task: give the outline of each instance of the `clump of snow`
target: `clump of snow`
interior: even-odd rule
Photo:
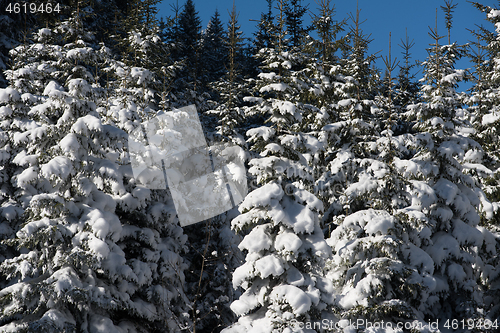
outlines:
[[[92,235],[88,236],[87,244],[90,250],[95,253],[98,257],[103,258],[107,258],[110,253],[110,250],[108,244],[104,241]]]
[[[284,230],[284,231],[279,233],[276,238],[275,245],[276,250],[280,251],[282,250],[286,252],[292,253],[296,253],[302,245],[302,242],[300,238],[294,233],[288,230]]]
[[[278,303],[279,302],[285,301],[292,307],[294,314],[299,315],[303,314],[310,310],[312,304],[311,300],[307,294],[301,289],[297,287],[290,285],[283,285],[274,287],[269,297],[273,299]]]
[[[281,259],[274,254],[270,254],[263,257],[255,261],[255,267],[256,271],[260,273],[260,277],[264,279],[272,275],[277,276],[283,274],[284,270],[283,263]]]
[[[22,188],[26,184],[28,184],[38,178],[38,172],[36,167],[32,166],[22,171],[19,175],[15,176],[15,180],[18,186]]]
[[[353,99],[343,99],[338,102],[338,105],[342,107],[346,107],[350,105],[354,102],[356,101]]]
[[[83,135],[89,135],[88,131],[102,131],[102,125],[100,119],[92,115],[87,115],[85,116],[80,118],[72,125],[71,130],[72,132]]]
[[[71,95],[76,96],[85,96],[89,93],[91,88],[86,80],[79,78],[77,79],[71,79],[68,84],[69,92]]]
[[[71,161],[66,157],[61,156],[57,156],[51,160],[47,163],[41,166],[41,174],[48,179],[53,175],[60,177],[62,179],[66,179],[73,171],[73,166]]]
[[[402,251],[404,255],[409,261],[411,265],[420,269],[424,272],[432,275],[434,272],[434,262],[427,252],[416,246],[411,243],[409,243],[403,247]]]
[[[373,275],[368,275],[359,281],[354,288],[350,288],[345,294],[340,296],[339,303],[344,309],[349,309],[358,305],[368,306],[368,298],[372,291],[372,290],[376,290],[381,287],[383,283],[380,279]]]
[[[461,220],[455,219],[453,222],[453,227],[452,234],[458,241],[461,245],[465,245],[469,244],[470,245],[481,246],[483,242],[483,235],[480,230],[465,223]]]
[[[500,16],[500,10],[492,9],[491,10],[487,15],[488,18],[495,18],[499,16]]]
[[[281,114],[284,115],[288,114],[295,115],[296,111],[296,106],[292,103],[288,101],[279,101],[279,103],[277,103],[278,108]]]
[[[56,82],[54,81],[50,81],[45,88],[43,94],[44,95],[51,97],[58,98],[64,98],[67,94],[64,90],[64,88]]]
[[[431,187],[424,182],[415,180],[410,180],[412,187],[411,193],[412,197],[412,206],[416,206],[425,208],[431,206],[437,199],[435,192],[432,187]]]
[[[32,165],[36,164],[39,154],[28,155],[26,151],[27,150],[23,150],[17,154],[12,161],[15,164],[22,166],[28,165]]]
[[[68,133],[59,143],[59,145],[64,152],[69,153],[73,153],[77,152],[80,147],[80,143],[78,141],[77,136],[73,133]]]
[[[500,112],[498,113],[492,113],[483,115],[482,121],[482,125],[485,126],[495,123],[499,118],[500,120]]]
[[[314,230],[317,217],[308,207],[297,203],[291,199],[287,196],[285,196],[282,201],[283,209],[283,214],[282,218],[280,222],[285,225],[292,228],[296,233],[312,233]],[[277,220],[274,221],[278,222]]]
[[[20,101],[21,99],[19,92],[17,90],[10,88],[6,88],[4,89],[0,89],[0,102],[9,103],[7,102],[14,101]]]
[[[394,223],[395,221],[394,217],[390,216],[379,215],[368,222],[365,227],[365,231],[369,234],[373,234],[374,235],[379,234],[384,235],[388,234],[389,229],[391,229],[394,227]]]
[[[278,91],[284,91],[290,88],[289,87],[287,84],[283,83],[273,83],[260,88],[259,92],[261,93],[265,92]]]
[[[437,195],[441,198],[445,200],[446,205],[450,205],[454,200],[459,191],[458,187],[453,183],[447,179],[441,178],[436,183],[433,187],[434,190]]]
[[[276,73],[272,72],[268,73],[259,73],[258,76],[260,78],[268,80],[272,80],[279,77]]]
[[[441,265],[444,261],[452,256],[455,258],[460,258],[460,248],[458,243],[456,239],[451,235],[446,232],[441,232],[436,233],[432,238],[433,244],[429,246],[424,250],[430,255],[433,260],[437,265]]]
[[[272,240],[266,232],[267,225],[261,225],[255,227],[241,242],[238,246],[240,250],[247,250],[250,252],[260,252],[258,251],[269,249],[273,243]]]
[[[260,127],[254,128],[247,131],[246,134],[249,138],[248,142],[249,141],[254,141],[258,138],[262,138],[263,140],[267,141],[275,134],[275,130],[272,128],[266,126],[262,126]]]
[[[59,330],[64,331],[64,328],[67,323],[76,326],[76,321],[71,317],[67,315],[56,309],[50,309],[40,318],[40,322],[47,322],[57,327]]]
[[[255,103],[259,103],[263,102],[263,98],[257,97],[248,96],[243,98],[243,101],[248,102]]]
[[[137,85],[141,85],[151,79],[153,75],[149,70],[137,67],[133,67],[130,72],[130,76],[135,79],[137,79]]]
[[[363,172],[359,177],[359,181],[350,185],[345,191],[345,194],[349,197],[356,197],[373,190],[378,186],[378,184],[372,176],[365,172]]]
[[[264,150],[261,154],[261,156],[266,156],[270,153],[281,153],[285,150],[281,146],[275,143],[270,143],[268,144],[267,144]]]
[[[284,194],[283,190],[279,184],[273,183],[269,183],[253,191],[247,195],[245,199],[241,204],[239,210],[243,212],[252,208],[253,207],[265,207],[269,205],[272,200],[280,200]]]
[[[1,106],[3,107],[0,107],[0,116],[1,118],[5,118],[13,114],[11,113],[13,112],[11,108],[5,106]]]

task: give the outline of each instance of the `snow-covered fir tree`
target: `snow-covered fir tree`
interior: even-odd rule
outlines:
[[[482,191],[480,182],[473,176],[482,171],[482,160],[484,153],[481,146],[469,137],[471,127],[463,113],[460,94],[456,92],[457,84],[465,75],[465,71],[456,69],[454,65],[463,53],[463,47],[456,44],[441,45],[437,27],[430,31],[434,41],[428,49],[429,56],[424,63],[424,77],[422,81],[422,102],[408,107],[417,120],[412,148],[415,153],[404,167],[405,173],[413,185],[414,191],[420,192],[418,209],[429,223],[428,237],[430,241],[422,246],[434,264],[433,278],[436,284],[431,290],[423,313],[431,318],[448,317],[456,317],[476,319],[485,316],[484,284],[488,284],[489,276],[483,274],[488,257],[496,255],[496,247],[493,235],[485,228],[479,225],[481,218],[490,219],[493,215],[493,206]],[[451,17],[447,15],[447,28],[451,28]],[[447,2],[446,10],[448,14],[452,4]]]
[[[81,4],[68,21],[62,22],[53,29],[38,31],[39,43],[30,45],[40,53],[39,63],[47,76],[32,89],[2,90],[2,103],[12,110],[6,131],[11,144],[11,164],[19,166],[12,178],[16,204],[24,211],[23,223],[11,225],[15,234],[4,243],[19,248],[17,255],[2,261],[0,269],[9,282],[0,292],[2,307],[1,319],[2,329],[14,332],[91,332],[130,331],[145,332],[170,330],[179,332],[189,319],[182,316],[187,303],[182,291],[184,263],[179,255],[187,239],[177,225],[173,209],[145,188],[134,183],[126,165],[126,133],[115,126],[103,123],[96,97],[99,87],[94,71],[101,60],[99,52],[90,46],[91,34],[83,29],[81,15],[90,9]],[[22,108],[12,108],[13,103],[19,102],[19,96],[27,101],[29,120]],[[30,73],[29,67],[16,69],[18,74]],[[57,53],[42,49],[49,44]],[[14,72],[11,86],[17,86]]]
[[[499,214],[498,207],[500,199],[499,193],[499,164],[498,127],[499,123],[498,110],[499,104],[498,93],[500,86],[498,75],[500,69],[498,65],[499,37],[499,28],[500,18],[499,11],[495,8],[483,5],[475,2],[474,6],[485,14],[487,20],[495,26],[495,32],[490,32],[483,27],[473,35],[478,38],[477,50],[471,52],[470,56],[475,65],[474,82],[471,92],[467,97],[468,109],[475,132],[470,136],[480,143],[484,151],[482,165],[476,165],[476,178],[482,183],[484,192],[493,205],[494,209],[494,216],[491,220],[483,219],[481,224],[496,234],[500,230],[498,218]],[[500,279],[500,265],[497,254],[500,245],[497,240],[496,248],[492,245],[486,250],[483,259],[485,263],[485,271],[484,275],[487,285],[485,301],[490,318],[497,318],[500,314],[500,309],[494,300],[500,297],[498,286]]]
[[[226,38],[223,24],[222,24],[218,10],[217,9],[211,18],[206,29],[201,38],[201,61],[200,59],[201,66],[204,72],[202,76],[204,77],[204,81],[211,82],[218,80],[226,71],[225,65],[227,61],[228,52],[227,51]]]
[[[319,148],[319,142],[311,135],[299,131],[304,107],[298,100],[302,86],[292,79],[294,65],[300,65],[303,55],[286,51],[285,40],[284,1],[278,1],[279,12],[277,20],[277,43],[271,48],[263,48],[259,54],[264,64],[263,72],[257,77],[255,95],[244,99],[256,103],[248,112],[264,114],[268,125],[250,129],[247,134],[256,154],[250,162],[249,172],[254,176],[260,187],[248,194],[239,209],[243,213],[232,220],[232,227],[238,231],[250,230],[238,247],[247,253],[245,263],[234,271],[233,284],[235,288],[241,287],[245,292],[230,306],[240,318],[235,325],[224,332],[244,332],[252,330],[263,332],[285,332],[291,330],[297,322],[321,320],[321,313],[332,301],[331,286],[322,276],[323,261],[328,257],[330,250],[325,241],[320,227],[318,214],[322,211],[323,204],[307,189],[312,180],[311,169],[308,163]]]
[[[245,146],[244,139],[238,132],[237,128],[243,124],[244,118],[244,110],[242,107],[243,94],[245,90],[245,85],[243,81],[241,69],[242,65],[240,55],[242,51],[242,43],[243,39],[238,22],[238,14],[234,5],[230,14],[230,20],[227,27],[227,39],[225,40],[227,51],[226,60],[228,61],[223,65],[227,68],[226,73],[221,79],[213,84],[213,88],[218,94],[218,100],[216,109],[210,111],[210,113],[216,115],[218,119],[218,124],[217,131],[224,141],[231,141],[239,145]]]
[[[419,220],[417,215],[407,209],[411,202],[410,184],[397,168],[408,151],[405,146],[407,135],[394,136],[392,129],[395,123],[390,119],[397,116],[397,110],[391,97],[394,95],[392,72],[395,68],[390,56],[386,59],[388,84],[387,97],[377,98],[377,112],[386,118],[384,130],[379,134],[371,124],[364,123],[364,130],[354,127],[358,122],[345,121],[324,126],[329,133],[329,145],[338,149],[331,152],[337,156],[330,163],[330,178],[334,189],[330,214],[326,215],[331,233],[328,243],[333,249],[334,255],[327,265],[327,276],[333,281],[338,293],[334,314],[337,321],[348,319],[355,321],[391,323],[395,327],[396,323],[409,322],[426,332],[425,317],[421,310],[432,286],[432,263],[422,256],[420,232],[426,228],[426,222]],[[346,133],[341,131],[345,123],[350,124],[355,132],[356,139],[344,141]],[[369,331],[368,327],[360,325],[358,331]]]
[[[498,108],[500,101],[498,97],[498,93],[500,86],[500,81],[498,75],[500,68],[498,64],[498,51],[500,50],[499,37],[500,31],[497,26],[500,20],[495,9],[491,7],[475,3],[476,7],[486,14],[486,19],[495,25],[495,32],[481,31],[476,32],[475,35],[479,40],[476,44],[477,50],[471,50],[471,57],[475,65],[474,78],[474,85],[471,90],[471,92],[467,97],[468,111],[473,125],[476,132],[471,136],[480,143],[485,152],[484,163],[486,167],[481,174],[484,186],[489,199],[497,205],[500,200],[498,182],[499,177],[498,170],[500,166],[500,152],[498,127],[500,119],[498,115]],[[481,44],[486,42],[486,46]]]

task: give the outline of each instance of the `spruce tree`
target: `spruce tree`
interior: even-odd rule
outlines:
[[[308,5],[302,7],[301,0],[290,0],[286,5],[285,13],[287,30],[290,37],[291,45],[295,47],[299,47],[302,46],[302,42],[310,29],[303,26],[303,16],[308,12]]]
[[[218,80],[222,76],[225,71],[225,65],[227,57],[227,49],[225,41],[226,39],[224,28],[221,21],[219,12],[217,10],[211,18],[207,27],[201,39],[202,46],[200,63],[203,69],[204,73],[203,72],[204,81],[211,82]]]
[[[105,107],[99,108],[101,92],[97,73],[105,53],[89,46],[92,35],[82,27],[82,16],[86,5],[80,3],[69,19],[52,29],[43,29],[34,36],[39,40],[28,53],[44,73],[35,85],[16,84],[16,76],[32,72],[31,66],[17,68],[12,75],[12,86],[19,86],[19,92],[11,88],[1,94],[2,104],[12,111],[2,133],[7,133],[11,156],[7,165],[18,165],[11,175],[16,206],[22,209],[23,215],[9,214],[10,227],[14,232],[2,244],[18,248],[19,252],[1,262],[0,271],[8,281],[8,286],[3,285],[0,293],[2,330],[17,332],[96,332],[128,330],[143,332],[177,330],[189,320],[181,316],[186,310],[182,290],[184,264],[179,255],[186,240],[181,228],[175,225],[173,210],[163,200],[133,181],[127,168],[127,134],[106,120]],[[13,106],[22,100],[19,96],[25,96],[24,108]],[[125,115],[132,111],[119,109]]]
[[[437,28],[431,30],[430,35],[434,41],[428,50],[429,55],[424,64],[424,75],[422,87],[423,102],[408,106],[417,121],[414,127],[415,132],[413,147],[414,155],[405,167],[416,190],[422,191],[420,196],[428,202],[421,201],[419,209],[429,221],[429,237],[431,241],[421,248],[432,258],[434,265],[433,278],[436,282],[435,288],[431,292],[424,312],[431,318],[442,317],[460,317],[466,319],[483,318],[485,280],[480,277],[485,267],[485,259],[478,249],[483,248],[491,249],[493,245],[490,232],[479,225],[481,218],[488,219],[493,216],[493,206],[487,199],[475,174],[475,168],[482,163],[483,150],[479,144],[468,136],[470,126],[463,114],[460,94],[456,92],[457,84],[465,75],[465,71],[456,69],[455,64],[465,50],[457,44],[441,45],[439,41],[444,38],[438,34]],[[445,7],[448,36],[450,36],[452,3],[447,2]]]
[[[497,234],[500,229],[499,220],[498,203],[500,199],[498,170],[499,164],[498,128],[499,118],[497,114],[499,105],[498,92],[500,85],[498,78],[498,68],[499,33],[497,26],[500,19],[496,8],[483,5],[475,2],[474,6],[485,14],[488,21],[495,25],[495,31],[491,32],[482,27],[473,33],[477,40],[475,44],[477,51],[471,50],[469,54],[475,66],[474,83],[467,101],[472,123],[476,132],[472,137],[480,143],[484,150],[484,160],[483,165],[477,165],[477,161],[473,161],[476,166],[477,178],[482,184],[486,195],[493,204],[495,209],[494,216],[491,220],[483,219],[483,226]],[[483,276],[487,289],[485,298],[486,312],[491,319],[498,318],[500,314],[500,307],[493,301],[499,297],[498,288],[495,287],[500,280],[498,254],[500,243],[497,242],[483,248],[482,258],[485,264],[485,270]]]
[[[244,99],[256,104],[249,109],[247,114],[261,114],[265,116],[267,125],[248,130],[246,134],[255,156],[249,163],[249,171],[260,186],[248,195],[239,208],[242,214],[233,219],[232,227],[237,231],[249,230],[238,247],[246,253],[245,263],[234,271],[233,284],[235,288],[241,287],[244,291],[238,300],[232,303],[231,308],[240,318],[236,324],[224,332],[234,332],[251,330],[285,332],[291,330],[297,323],[321,320],[321,311],[331,303],[330,286],[322,276],[322,266],[330,251],[324,240],[318,215],[322,209],[322,203],[308,190],[312,183],[311,167],[308,163],[321,147],[312,134],[301,132],[301,122],[305,107],[299,100],[303,87],[293,79],[294,68],[302,63],[304,55],[285,51],[285,1],[278,1],[276,43],[270,48],[263,48],[259,54],[264,64],[263,71],[258,77],[254,94]]]
[[[245,146],[244,140],[237,130],[239,126],[243,125],[244,117],[242,104],[244,85],[241,71],[243,66],[241,62],[242,44],[243,39],[238,22],[238,14],[234,5],[230,15],[230,20],[227,27],[227,37],[225,44],[227,51],[225,58],[227,60],[223,67],[227,68],[225,75],[218,81],[212,84],[213,89],[218,93],[219,97],[218,105],[215,109],[210,111],[210,113],[216,115],[218,119],[218,124],[217,131],[224,141],[230,141]]]
[[[370,35],[366,35],[361,28],[360,12],[361,10],[357,7],[355,14],[350,14],[351,25],[347,37],[350,47],[346,56],[342,61],[341,65],[343,69],[342,73],[348,80],[344,86],[344,94],[343,98],[345,102],[338,104],[341,108],[340,112],[344,114],[343,119],[360,119],[368,122],[371,114],[372,101],[377,92],[379,78],[378,74],[372,66],[376,56],[367,54],[370,41],[371,43]]]
[[[385,117],[384,130],[379,133],[367,124],[360,128],[355,126],[357,122],[335,123],[326,126],[330,134],[328,143],[336,156],[328,166],[331,172],[332,187],[337,190],[332,193],[331,210],[327,220],[331,234],[327,241],[334,251],[334,255],[327,265],[328,276],[338,291],[334,313],[338,319],[349,319],[355,322],[384,322],[395,326],[399,322],[410,322],[420,325],[422,331],[426,331],[425,315],[420,311],[429,295],[433,281],[430,276],[434,270],[427,256],[423,256],[420,247],[423,241],[419,233],[426,227],[426,221],[419,221],[409,207],[412,202],[411,184],[405,180],[405,175],[397,168],[406,161],[402,160],[408,151],[401,143],[406,140],[406,135],[394,136],[393,130],[397,109],[394,104],[394,78],[392,74],[397,67],[390,54],[385,60],[387,75],[387,94],[376,99],[377,112]],[[350,126],[350,130],[357,129],[356,139],[348,145],[341,128]],[[362,332],[370,331],[366,326],[357,328]],[[339,142],[329,141],[336,138],[343,140]]]
[[[270,48],[274,43],[274,32],[275,28],[274,23],[274,17],[272,12],[273,6],[273,0],[266,0],[267,2],[268,11],[266,13],[262,13],[258,25],[258,30],[254,33],[255,37],[253,42],[254,44],[255,53],[257,53],[260,49],[265,48]]]
[[[412,72],[416,66],[416,64],[411,62],[411,50],[414,45],[414,41],[409,39],[408,35],[406,33],[405,39],[401,39],[401,43],[399,45],[402,50],[402,61],[398,64],[399,72],[397,77],[397,81],[395,85],[395,104],[402,113],[408,105],[419,103],[419,83]],[[402,123],[402,127],[406,127]]]
[[[179,39],[181,42],[180,56],[186,61],[185,65],[187,69],[186,73],[190,76],[188,82],[194,83],[195,88],[197,84],[196,81],[199,80],[200,64],[200,57],[201,21],[195,8],[193,0],[187,0],[179,17]]]

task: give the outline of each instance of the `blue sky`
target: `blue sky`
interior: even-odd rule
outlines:
[[[425,49],[432,41],[428,34],[429,26],[434,27],[436,8],[438,8],[438,31],[442,36],[447,34],[444,18],[444,14],[440,7],[445,2],[440,0],[421,0],[417,1],[401,0],[359,0],[360,14],[360,19],[365,21],[362,26],[365,33],[370,34],[373,41],[369,46],[372,53],[379,51],[378,55],[384,56],[388,55],[389,41],[389,33],[392,32],[392,54],[401,60],[401,49],[397,46],[404,37],[407,27],[409,38],[414,40],[415,44],[412,50],[413,60],[424,60],[427,55]],[[484,20],[485,16],[465,0],[454,0],[458,5],[454,14],[452,33],[452,41],[455,40],[459,43],[466,43],[473,37],[466,29],[476,29],[476,24],[483,25],[492,30],[493,26]],[[251,37],[255,29],[257,22],[250,20],[258,20],[262,12],[267,11],[267,0],[235,0],[236,9],[239,13],[239,22],[246,37]],[[195,6],[205,27],[217,8],[220,12],[222,21],[226,24],[229,16],[228,11],[232,8],[233,0],[194,0]],[[332,0],[336,8],[336,19],[340,20],[348,17],[348,13],[356,13],[356,0]],[[170,6],[178,0],[164,0],[159,6],[159,15],[168,16],[172,14]],[[311,12],[316,13],[317,4],[314,0],[310,1],[304,0],[303,5],[308,4]],[[497,0],[481,0],[482,5],[496,6]],[[186,0],[179,0],[178,4],[182,7]],[[461,67],[469,67],[468,63],[461,62]],[[307,19],[310,20],[310,14],[306,14]],[[443,43],[448,41],[445,37]],[[381,61],[378,66],[382,66]]]

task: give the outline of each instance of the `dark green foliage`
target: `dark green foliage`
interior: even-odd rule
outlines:
[[[267,0],[268,10],[267,12],[261,14],[261,18],[258,24],[258,30],[254,35],[255,37],[253,43],[254,43],[255,53],[257,53],[260,49],[265,48],[270,48],[274,43],[274,32],[275,28],[274,23],[274,17],[272,12],[273,0]]]
[[[189,67],[189,71],[194,75],[197,75],[200,57],[200,53],[201,23],[198,13],[195,8],[193,0],[187,0],[179,16],[178,29],[178,39],[181,43],[180,48],[180,57],[186,59],[186,66]],[[196,76],[191,77],[193,80]]]
[[[216,10],[209,23],[207,28],[202,37],[201,66],[203,73],[203,81],[208,82],[218,81],[226,71],[226,66],[228,54],[226,42],[227,38],[225,35],[224,27],[221,21],[219,12]]]
[[[286,5],[285,13],[287,30],[290,37],[291,45],[295,47],[301,46],[304,39],[307,34],[313,27],[304,27],[303,24],[304,16],[308,10],[308,5],[304,6],[301,4],[301,0],[290,0]]]

